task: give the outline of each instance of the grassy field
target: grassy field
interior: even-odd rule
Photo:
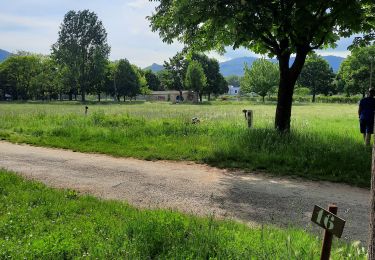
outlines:
[[[299,229],[291,228],[283,230],[269,226],[261,228],[250,228],[244,225],[228,221],[217,221],[212,218],[199,218],[165,210],[138,210],[124,203],[112,201],[104,201],[88,196],[81,196],[71,190],[54,190],[38,183],[25,180],[12,173],[0,170],[0,259],[69,259],[73,258],[108,259],[319,259],[321,242],[319,238]],[[350,244],[339,244],[335,241],[331,259],[365,259],[365,249],[357,243]]]
[[[0,104],[0,138],[16,142],[22,142],[45,146],[67,148],[84,152],[95,152],[146,159],[190,160],[207,163],[218,167],[239,168],[254,171],[264,171],[279,175],[293,175],[316,180],[326,180],[347,183],[364,187],[370,187],[371,149],[364,146],[358,130],[357,106],[342,104],[295,104],[293,108],[292,125],[292,132],[281,137],[273,128],[275,106],[271,104],[262,105],[249,103],[221,102],[199,105],[174,105],[166,103],[128,103],[124,104],[90,104],[88,117],[84,115],[84,105],[78,103],[24,104]],[[241,110],[246,109],[254,109],[254,128],[248,130]],[[195,125],[191,124],[191,117],[199,117],[202,123]]]

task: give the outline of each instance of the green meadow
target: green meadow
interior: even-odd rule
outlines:
[[[189,160],[220,167],[243,169],[247,171],[264,172],[276,175],[298,176],[314,180],[325,180],[346,183],[363,187],[370,187],[371,149],[364,146],[358,129],[357,104],[293,104],[292,131],[282,136],[273,129],[275,105],[244,102],[217,101],[198,105],[183,104],[128,102],[121,104],[112,103],[88,104],[88,116],[84,114],[84,104],[76,103],[0,103],[0,139],[37,145],[71,149],[76,151],[102,153],[118,156],[131,157],[149,160]],[[252,109],[254,113],[254,127],[248,130],[242,109]],[[200,118],[200,124],[191,124],[192,117]]]
[[[203,218],[189,216],[168,210],[142,210],[134,208],[123,202],[105,201],[89,196],[82,196],[71,190],[54,190],[42,184],[25,180],[10,172],[0,170],[0,259],[170,259],[319,259],[321,244],[320,236],[314,236],[304,230],[295,228],[281,229],[270,226],[250,228],[245,225],[229,221],[217,221],[213,217]],[[366,251],[357,241],[352,244],[338,243],[335,238],[331,255],[332,259],[366,259]]]

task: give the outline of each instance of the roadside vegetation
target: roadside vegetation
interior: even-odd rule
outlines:
[[[90,196],[82,196],[71,190],[54,190],[42,184],[26,180],[12,173],[0,170],[0,259],[69,259],[73,258],[108,259],[248,259],[319,259],[321,243],[320,238],[297,228],[280,229],[270,226],[252,228],[230,221],[217,221],[213,217],[203,218],[189,216],[169,210],[142,210],[134,208],[125,203],[112,201],[103,201]],[[365,259],[365,249],[356,242],[351,245],[335,243],[332,252],[332,259]]]
[[[309,179],[342,182],[363,187],[370,187],[371,149],[363,145],[363,141],[358,129],[357,112],[357,105],[341,104],[296,104],[293,111],[292,131],[281,138],[279,133],[273,129],[274,115],[274,104],[263,105],[246,103],[215,102],[204,105],[174,105],[167,103],[129,103],[125,105],[115,104],[89,105],[88,116],[84,116],[84,105],[51,103],[47,104],[0,104],[0,138],[14,142],[28,143],[43,146],[66,148],[83,152],[93,152],[151,160],[165,159],[170,160],[190,160],[209,164],[214,166],[266,172],[278,175],[300,176]],[[248,129],[242,112],[245,108],[254,110],[254,129]],[[192,124],[192,117],[200,118],[200,124]]]

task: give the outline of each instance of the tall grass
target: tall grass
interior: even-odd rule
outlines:
[[[291,133],[282,135],[273,130],[275,105],[258,105],[247,103],[228,103],[218,102],[204,105],[173,105],[165,103],[151,103],[127,105],[89,105],[89,115],[84,117],[84,105],[55,104],[0,104],[0,138],[12,141],[65,148],[86,152],[96,152],[152,160],[159,159],[182,160],[191,160],[208,163],[215,166],[245,169],[255,171],[265,171],[273,174],[302,176],[311,179],[335,181],[368,187],[370,183],[371,149],[363,146],[356,115],[356,105],[322,104],[295,105],[293,109]],[[242,112],[243,108],[254,109],[254,129],[248,129]],[[201,121],[200,125],[191,123],[191,117],[199,117]]]
[[[25,180],[12,173],[0,170],[0,259],[80,259],[84,258],[95,259],[319,259],[321,240],[300,229],[291,228],[283,230],[275,227],[252,228],[230,221],[217,221],[212,218],[201,218],[190,216],[167,210],[139,210],[121,202],[99,200],[90,196],[82,196],[71,190],[53,190],[42,184]],[[365,259],[365,250],[357,242],[352,244],[339,244],[335,241],[331,259]]]

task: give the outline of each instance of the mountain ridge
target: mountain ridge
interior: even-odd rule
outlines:
[[[1,49],[0,50],[0,62],[4,61],[6,59],[11,55],[13,54],[5,50]]]
[[[245,62],[250,67],[254,61],[259,59],[255,57],[249,56],[247,57],[242,57],[236,58],[223,62],[219,63],[220,67],[220,71],[225,77],[228,76],[235,75],[239,76],[243,76],[244,72],[244,66]],[[345,58],[337,56],[331,55],[322,56],[329,64],[332,68],[336,74],[341,64],[345,59]],[[157,72],[165,68],[163,66],[155,63],[144,69],[150,69],[154,72]],[[275,59],[267,59],[274,63],[278,61]],[[295,58],[291,56],[290,63],[292,64]]]

